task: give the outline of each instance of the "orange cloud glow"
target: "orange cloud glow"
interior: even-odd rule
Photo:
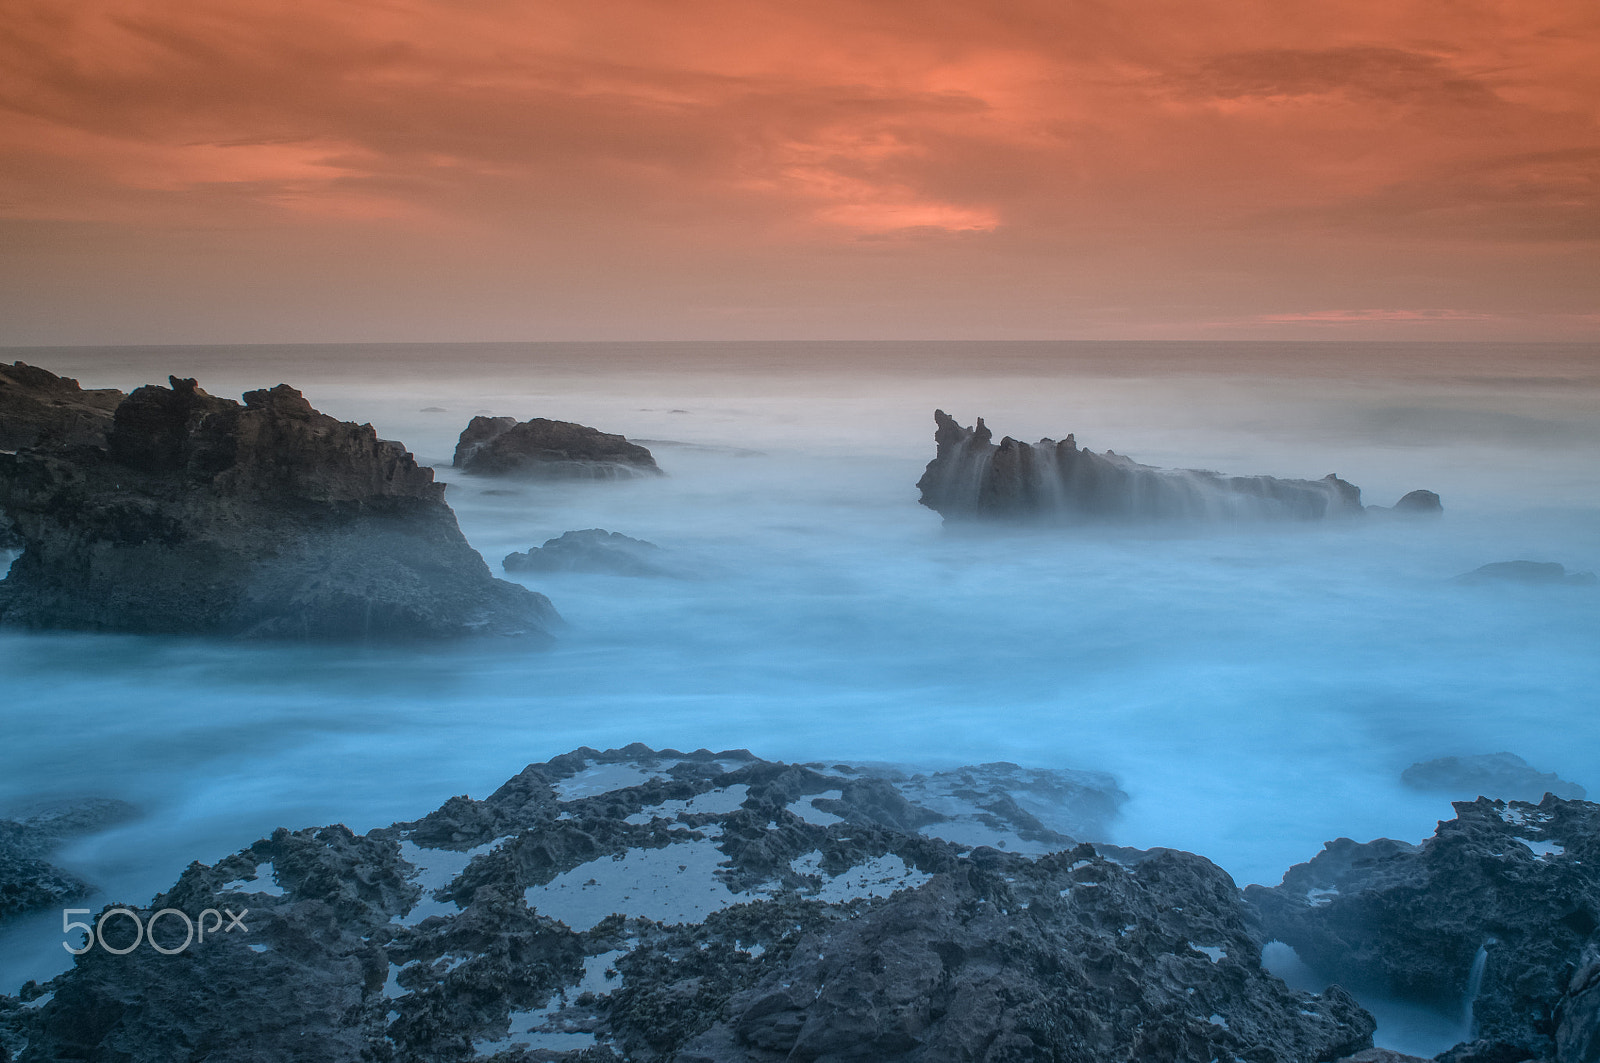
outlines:
[[[1592,336],[1600,289],[1600,9],[1585,1],[1334,2],[1297,6],[1254,0],[969,3],[829,0],[814,3],[495,0],[275,0],[11,0],[0,44],[0,341],[725,335],[759,318],[765,335],[1212,335],[1223,321],[1245,334],[1321,335],[1330,324],[1441,335]],[[278,318],[248,304],[271,291]],[[1306,307],[1428,307],[1423,310],[1310,310]]]

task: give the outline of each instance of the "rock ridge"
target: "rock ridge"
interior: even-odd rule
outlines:
[[[0,503],[23,547],[0,587],[0,622],[11,626],[251,638],[422,639],[478,634],[545,636],[558,618],[545,597],[492,577],[482,558],[468,545],[443,497],[444,487],[398,443],[379,439],[370,425],[355,425],[320,413],[289,385],[248,392],[241,403],[207,394],[191,379],[173,377],[169,387],[142,386],[116,405],[102,443],[44,440],[0,456]]]

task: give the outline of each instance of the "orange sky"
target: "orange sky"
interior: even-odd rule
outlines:
[[[1600,339],[1600,5],[1593,0],[1409,2],[1405,0],[1139,0],[671,2],[504,0],[5,0],[0,47],[0,343],[755,337]]]

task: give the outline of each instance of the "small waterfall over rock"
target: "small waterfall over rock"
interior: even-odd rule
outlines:
[[[941,410],[935,412],[937,453],[918,483],[922,502],[948,519],[976,518],[1031,519],[1055,522],[1183,520],[1212,522],[1269,519],[1313,520],[1364,514],[1359,488],[1331,474],[1319,480],[1294,480],[1263,476],[1229,476],[1204,470],[1169,470],[1143,465],[1110,450],[1101,455],[1079,448],[1073,436],[1030,444],[1006,437],[997,445],[982,418],[969,430]]]
[[[1462,1041],[1472,1041],[1476,1033],[1476,1023],[1474,1015],[1474,1007],[1483,985],[1489,955],[1486,944],[1478,949],[1474,957],[1470,970],[1463,1000],[1462,1017]]]

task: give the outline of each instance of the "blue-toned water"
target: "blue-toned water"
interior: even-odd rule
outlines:
[[[440,472],[467,537],[492,562],[570,529],[600,527],[657,542],[684,578],[520,577],[551,597],[569,623],[553,650],[444,646],[430,653],[73,635],[0,635],[0,809],[52,796],[108,795],[137,803],[144,818],[74,845],[60,859],[118,899],[144,901],[192,860],[212,861],[276,827],[342,821],[359,830],[419,815],[456,793],[485,794],[523,766],[583,744],[746,747],[763,756],[955,763],[994,760],[1111,771],[1131,797],[1111,841],[1199,850],[1244,881],[1272,882],[1335,836],[1421,838],[1450,813],[1447,799],[1402,788],[1398,774],[1417,759],[1505,750],[1600,791],[1600,588],[1457,586],[1450,578],[1487,562],[1529,558],[1600,570],[1600,354],[1592,347],[1101,344],[763,344],[28,350],[8,354],[98,386],[129,387],[176,372],[221,395],[288,381],[326,413],[372,424],[431,464],[447,466],[456,435],[475,412],[571,419],[649,441],[667,478],[616,483],[513,486]],[[1444,496],[1442,520],[1057,532],[952,532],[915,500],[936,406],[1024,439],[1063,435],[1149,463],[1312,478],[1334,471],[1383,505],[1420,486]],[[0,933],[2,990],[65,965],[54,913]]]

